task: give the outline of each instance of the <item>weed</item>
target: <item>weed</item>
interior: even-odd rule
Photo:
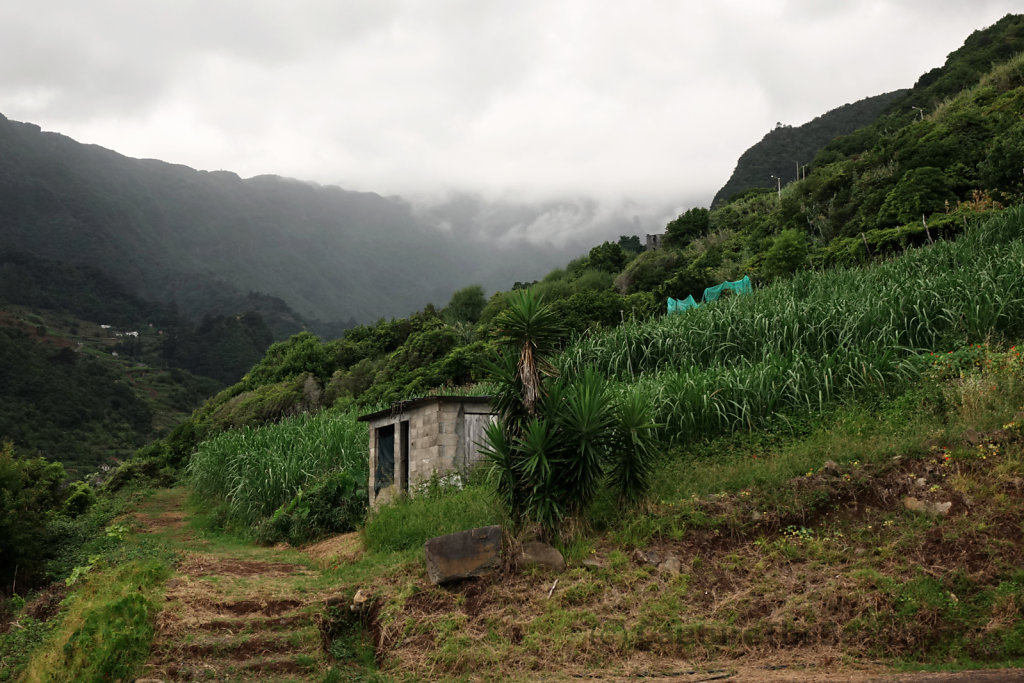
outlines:
[[[461,490],[431,495],[428,491],[423,495],[412,498],[401,498],[372,512],[367,521],[364,531],[367,547],[375,552],[398,551],[422,547],[429,538],[477,527],[500,523],[502,519],[500,510],[492,493],[488,488],[478,485],[470,485]]]

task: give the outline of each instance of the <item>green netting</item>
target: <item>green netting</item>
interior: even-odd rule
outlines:
[[[752,292],[752,286],[749,276],[747,276],[737,281],[726,281],[719,285],[711,287],[705,289],[702,298],[704,303],[717,300],[721,295],[723,291],[728,290],[738,294],[746,294]],[[673,313],[682,312],[700,306],[690,294],[686,299],[680,300],[669,297],[667,303],[667,313]]]
[[[719,285],[711,287],[705,289],[703,295],[703,301],[706,302],[717,300],[721,295],[724,290],[730,290],[738,294],[746,294],[752,291],[751,282],[749,276],[747,276],[737,281],[726,281]]]
[[[690,294],[685,300],[677,300],[670,297],[668,299],[668,313],[683,312],[691,308],[696,308],[698,305]]]

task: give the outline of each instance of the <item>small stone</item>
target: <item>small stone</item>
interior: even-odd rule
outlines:
[[[364,607],[366,603],[370,600],[371,596],[368,592],[363,589],[358,589],[354,596],[350,608],[351,611],[356,612],[361,611]]]
[[[555,572],[563,572],[566,567],[564,558],[558,550],[549,544],[538,541],[531,541],[524,544],[518,559],[519,568],[538,567],[548,569]]]
[[[904,498],[903,503],[905,508],[911,511],[918,512],[925,512],[926,507],[925,502],[910,496]]]
[[[661,562],[662,558],[658,552],[654,550],[647,550],[635,549],[631,555],[632,559],[639,564],[644,564],[653,566],[657,566]]]
[[[595,571],[603,569],[605,567],[604,563],[600,558],[594,557],[589,557],[584,559],[583,559],[581,563],[583,567],[589,571]]]
[[[664,573],[675,576],[681,573],[681,564],[679,559],[673,555],[670,555],[657,566],[658,571]]]
[[[947,502],[937,503],[924,501],[909,496],[904,498],[903,502],[905,508],[914,512],[918,512],[933,516],[947,516],[952,507],[952,502]]]
[[[755,522],[759,522],[764,519],[764,515],[760,511],[754,510],[751,514],[751,519]]]
[[[923,487],[927,485],[927,481],[925,477],[920,477],[915,480],[915,485],[919,487]]]
[[[822,470],[831,476],[840,476],[840,469],[837,463],[830,459],[825,462],[822,467]]]

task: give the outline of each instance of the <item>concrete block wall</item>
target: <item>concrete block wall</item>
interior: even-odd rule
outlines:
[[[375,498],[374,493],[377,456],[377,429],[390,424],[395,426],[395,470],[393,482],[400,483],[401,451],[401,423],[407,420],[409,424],[409,487],[410,491],[436,474],[442,475],[462,470],[475,459],[475,447],[466,445],[466,438],[478,438],[479,429],[475,425],[467,428],[464,423],[466,409],[463,403],[458,401],[439,401],[417,405],[405,412],[388,414],[369,421],[370,495],[372,507],[392,499],[398,492],[398,485],[385,487]],[[481,407],[475,406],[474,411],[480,411]]]

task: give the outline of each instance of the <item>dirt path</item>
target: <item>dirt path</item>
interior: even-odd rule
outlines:
[[[265,548],[197,538],[187,527],[183,507],[185,493],[180,490],[162,491],[142,505],[135,514],[145,533],[160,535],[184,554],[168,584],[163,609],[159,615],[152,653],[141,680],[160,681],[216,680],[221,681],[303,681],[322,680],[327,667],[316,618],[327,596],[319,572],[312,568],[307,558],[296,551]]]

